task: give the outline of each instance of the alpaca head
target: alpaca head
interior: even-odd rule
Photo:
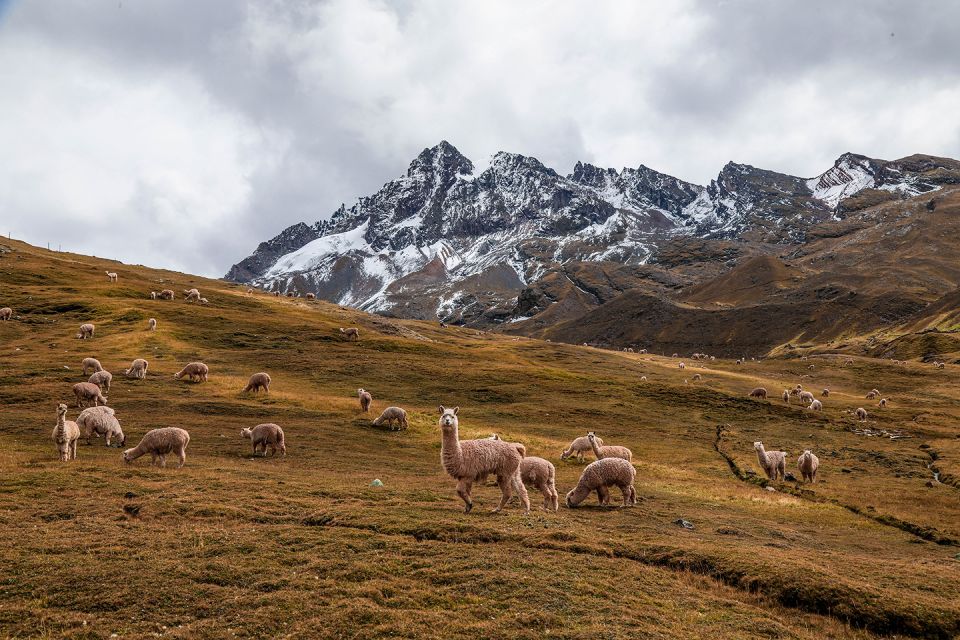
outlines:
[[[754,441],[754,446],[755,450],[759,451],[763,451],[763,443],[760,441],[756,441],[755,443]]]
[[[358,395],[361,395],[366,392],[365,391],[363,388],[359,388],[358,391]]]
[[[252,439],[252,430],[249,428],[242,428],[240,432],[240,437],[248,439]]]
[[[575,508],[589,495],[590,490],[578,485],[578,486],[573,489],[566,494],[565,501],[567,508]]]
[[[132,463],[133,459],[132,455],[135,449],[131,448],[126,450],[122,454],[122,458],[124,462],[128,464]]]
[[[590,441],[592,444],[596,439],[596,437],[595,432],[591,431],[587,433],[587,437]]]
[[[439,408],[440,418],[439,422],[442,429],[446,430],[458,427],[458,421],[457,414],[460,407],[448,408],[441,406]]]
[[[489,436],[490,441],[491,440],[499,440],[501,439],[498,434],[494,433]]]
[[[560,460],[564,460],[568,458],[572,455],[572,449],[568,449],[563,451],[560,455]]]
[[[67,411],[67,405],[61,402],[58,406],[57,410],[58,416],[65,416]]]

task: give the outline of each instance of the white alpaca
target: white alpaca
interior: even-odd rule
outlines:
[[[577,486],[568,493],[565,500],[566,504],[569,508],[574,508],[581,504],[593,491],[597,492],[600,504],[605,507],[609,502],[609,488],[615,486],[619,488],[623,495],[623,506],[628,507],[634,505],[636,501],[636,494],[634,486],[636,471],[631,463],[621,458],[605,458],[593,462],[584,468],[579,479]]]
[[[759,441],[753,443],[757,453],[759,464],[770,480],[777,480],[778,478],[785,479],[785,457],[788,453],[784,451],[765,451],[763,443]]]
[[[189,434],[186,430],[175,427],[167,427],[152,430],[146,433],[136,447],[123,451],[122,458],[128,464],[141,456],[149,453],[152,458],[152,464],[157,464],[159,459],[159,467],[165,467],[165,456],[169,454],[176,454],[179,460],[178,469],[184,465],[186,457],[186,448],[190,440]]]
[[[87,375],[88,368],[93,373],[98,372],[103,370],[101,363],[95,358],[89,357],[82,360],[82,371],[83,375]]]
[[[57,423],[53,430],[52,438],[57,446],[60,461],[68,461],[77,457],[77,443],[80,436],[80,429],[76,422],[65,420],[67,409],[67,405],[60,403],[57,410]]]
[[[572,456],[576,456],[581,463],[584,459],[584,453],[592,451],[592,446],[588,436],[581,436],[573,440],[567,449],[562,452],[560,458],[564,460]],[[598,445],[603,446],[603,440],[596,436],[596,441]]]
[[[105,272],[108,277],[110,282],[112,283],[116,283],[118,278],[117,273],[108,271]]]
[[[80,428],[81,436],[85,438],[89,446],[90,440],[94,435],[98,437],[105,436],[106,446],[111,446],[111,439],[117,440],[119,446],[124,446],[126,438],[112,408],[104,406],[85,408],[77,417],[77,423]]]
[[[148,331],[155,331],[157,327],[157,320],[154,318],[150,318],[148,321]]]
[[[148,368],[148,362],[144,359],[138,358],[133,361],[130,368],[125,371],[125,375],[130,378],[140,379],[144,379],[146,376]]]
[[[805,450],[798,459],[798,468],[802,475],[803,480],[815,483],[819,464],[819,458],[809,450]]]

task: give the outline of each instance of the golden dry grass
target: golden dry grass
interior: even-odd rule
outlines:
[[[0,453],[0,528],[8,541],[0,553],[0,634],[11,637],[260,637],[863,638],[878,634],[948,638],[960,633],[960,492],[956,483],[929,486],[931,452],[944,479],[960,477],[957,372],[862,358],[845,368],[842,359],[724,361],[679,371],[674,359],[612,352],[372,317],[328,304],[246,295],[240,286],[4,242],[16,251],[0,256],[0,306],[12,306],[19,319],[0,324],[0,397],[4,445]],[[495,431],[557,464],[560,494],[574,486],[582,465],[558,459],[569,440],[590,430],[634,450],[639,504],[631,510],[588,508],[523,516],[515,502],[499,516],[487,513],[499,497],[496,487],[476,486],[477,509],[467,516],[440,466],[436,405],[460,405],[461,437],[484,437]],[[78,461],[60,464],[50,437],[57,401],[70,402],[82,357],[93,355],[115,374],[110,398],[132,446],[151,427],[184,426],[193,436],[183,470],[150,468],[148,458],[124,467],[119,449],[81,445]],[[821,459],[821,483],[811,487],[760,481],[751,442],[757,440],[790,453],[790,469],[802,448],[813,448]],[[760,383],[773,395],[797,382],[833,391],[823,415],[745,397]],[[851,410],[867,404],[862,394],[875,385],[892,401],[886,411],[870,407],[872,428],[901,429],[913,437],[897,441],[854,435]],[[287,432],[286,459],[252,458],[239,429],[274,421]],[[409,410],[411,429],[398,433],[371,428],[354,395],[360,385],[374,393],[374,412],[394,403]],[[206,307],[145,299],[149,290],[197,288],[212,302]],[[210,382],[197,385],[173,381],[172,374],[192,359],[210,364]],[[249,374],[263,369],[274,378],[270,396],[240,394]],[[121,373],[136,356],[151,361],[147,380],[126,380]],[[77,325],[90,320],[98,326],[94,341],[73,340]],[[343,342],[337,328],[361,326],[362,342]],[[156,334],[144,331],[149,316],[160,321]],[[696,524],[691,532],[673,524],[680,517]],[[118,271],[120,283],[108,284],[104,270]],[[699,370],[703,382],[685,384]]]

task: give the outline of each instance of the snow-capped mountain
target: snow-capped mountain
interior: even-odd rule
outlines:
[[[473,163],[445,141],[418,154],[404,174],[348,208],[341,206],[328,221],[291,226],[231,269],[226,278],[280,291],[312,292],[321,298],[362,309],[403,316],[448,318],[456,321],[507,320],[519,293],[558,266],[581,262],[644,265],[668,242],[679,237],[718,238],[779,243],[802,241],[805,228],[836,216],[841,201],[869,189],[912,195],[938,188],[939,184],[958,181],[960,169],[955,161],[916,155],[892,163],[846,153],[824,174],[809,180],[730,162],[706,188],[640,166],[616,171],[578,162],[571,174],[565,177],[531,157],[503,152],[495,154],[489,167],[477,175]]]

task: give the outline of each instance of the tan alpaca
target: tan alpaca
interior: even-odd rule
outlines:
[[[86,441],[89,446],[91,438],[95,435],[98,437],[105,436],[106,446],[111,446],[111,439],[116,439],[118,446],[123,446],[126,439],[119,422],[115,415],[114,409],[104,406],[85,408],[78,416],[77,421],[82,436]]]
[[[362,388],[358,388],[358,395],[361,408],[362,412],[368,412],[371,406],[372,402],[372,395],[367,391]]]
[[[451,409],[439,406],[440,418],[439,423],[442,435],[441,454],[441,462],[444,469],[449,475],[458,481],[457,492],[465,504],[465,513],[469,513],[474,506],[471,495],[472,485],[476,482],[480,482],[489,475],[495,475],[502,495],[499,505],[492,511],[498,512],[506,505],[514,490],[519,494],[525,512],[529,513],[529,498],[525,487],[520,476],[519,469],[522,458],[515,446],[502,440],[483,439],[460,441],[458,433],[458,407]]]
[[[609,445],[602,446],[597,443],[597,438],[594,432],[590,431],[587,435],[588,440],[597,459],[614,458],[620,458],[628,461],[632,461],[632,451],[626,447],[621,446]]]
[[[803,480],[815,483],[819,464],[819,458],[809,450],[805,450],[798,459],[798,468],[802,475]]]
[[[98,372],[103,370],[101,363],[95,358],[89,357],[82,360],[82,371],[83,375],[87,375],[88,368],[93,373]]]
[[[387,407],[378,418],[372,422],[372,426],[379,427],[384,425],[388,425],[392,431],[395,422],[399,430],[408,428],[408,424],[406,411],[399,407]]]
[[[262,388],[268,395],[271,382],[270,375],[264,372],[252,374],[243,392],[249,392],[258,393]]]
[[[785,457],[788,452],[782,451],[766,451],[762,442],[758,441],[753,444],[757,453],[759,463],[769,479],[774,480],[780,478],[785,480]]]
[[[109,393],[112,380],[112,374],[105,370],[101,370],[92,374],[88,380],[89,383],[95,384],[100,387],[103,393]]]
[[[190,381],[199,382],[206,382],[208,379],[209,369],[207,365],[201,362],[192,362],[187,365],[180,371],[172,376],[176,379],[179,380],[184,378]]]
[[[79,331],[76,335],[76,339],[93,339],[95,331],[95,325],[88,323],[80,325]]]
[[[92,402],[96,407],[100,404],[107,404],[108,401],[106,397],[102,395],[100,387],[98,385],[88,382],[84,382],[73,385],[73,391],[76,397],[78,408],[84,408],[85,404]]]
[[[767,399],[767,390],[762,387],[758,387],[749,392],[749,397],[754,397],[763,399]]]
[[[563,460],[575,455],[580,462],[584,461],[584,453],[592,451],[592,447],[589,439],[584,435],[573,440],[567,449],[562,452],[560,457]],[[603,446],[603,440],[597,436],[596,440],[598,445]]]
[[[190,440],[189,434],[186,430],[175,427],[167,427],[152,430],[146,433],[136,447],[123,451],[122,458],[128,464],[139,457],[149,453],[152,458],[152,464],[157,464],[161,467],[165,467],[165,456],[169,454],[176,454],[179,460],[178,469],[184,465],[186,457],[186,448]]]
[[[359,341],[360,338],[359,329],[355,327],[345,328],[340,327],[339,331],[346,337],[348,341]]]
[[[273,456],[279,450],[283,456],[286,456],[285,438],[283,431],[278,425],[271,423],[264,423],[252,428],[243,428],[240,433],[241,437],[252,440],[253,451],[253,455],[256,456],[258,448],[262,447],[263,456],[267,456],[267,448],[269,447]]]
[[[57,422],[52,434],[52,438],[57,446],[60,461],[68,461],[77,457],[77,445],[80,435],[80,429],[76,422],[64,420],[67,410],[67,404],[59,403],[57,410]]]
[[[600,504],[604,506],[609,503],[609,488],[615,486],[619,488],[623,495],[623,506],[628,507],[634,505],[636,501],[636,494],[634,486],[636,471],[631,463],[621,458],[606,458],[592,462],[584,468],[579,479],[577,486],[568,493],[565,500],[566,504],[570,509],[579,506],[591,493],[596,490]]]
[[[133,361],[130,368],[125,371],[125,375],[130,378],[143,379],[146,377],[148,366],[148,361],[139,357]]]

